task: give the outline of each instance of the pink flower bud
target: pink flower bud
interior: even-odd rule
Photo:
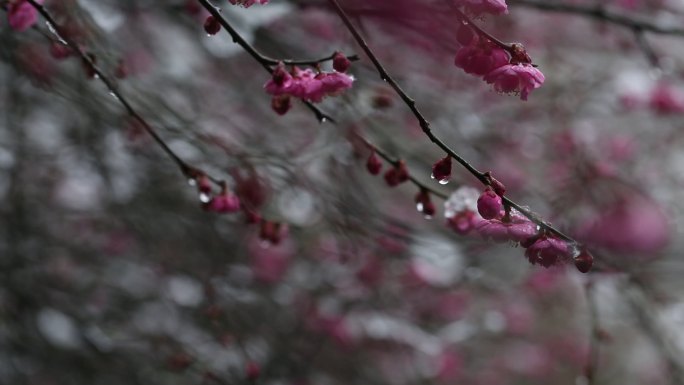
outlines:
[[[494,192],[489,186],[483,192],[478,199],[477,204],[478,211],[482,218],[487,219],[493,219],[499,216],[502,208],[502,201],[501,197]]]
[[[444,184],[448,183],[451,174],[452,166],[452,162],[451,157],[447,155],[447,156],[441,159],[434,164],[432,168],[432,173],[431,177],[437,180],[440,184]]]
[[[370,155],[366,163],[366,166],[369,173],[373,175],[378,175],[382,168],[382,163],[381,161],[374,150],[373,150]]]
[[[405,162],[401,159],[396,166],[390,169],[384,174],[384,178],[387,184],[392,187],[396,186],[408,180],[409,178],[409,174]]]
[[[208,16],[204,23],[204,28],[205,32],[209,35],[216,35],[221,29],[221,25],[219,21],[214,16],[210,15],[211,16]]]
[[[200,176],[196,178],[197,188],[198,186],[198,191],[201,193],[211,193],[212,188],[211,187],[211,182],[209,178],[205,175],[200,175]]]
[[[72,51],[68,46],[56,41],[51,44],[50,49],[50,53],[52,57],[58,60],[60,60],[64,59],[68,57],[72,54]]]
[[[127,77],[128,75],[128,69],[124,60],[119,60],[116,68],[114,73],[115,77],[119,79],[123,79]]]
[[[206,209],[218,213],[232,213],[236,212],[240,210],[240,200],[235,194],[224,192],[212,198],[206,205]]]
[[[342,72],[346,72],[350,66],[351,64],[350,60],[343,54],[339,52],[336,52],[333,57],[333,67],[335,71]]]
[[[245,371],[246,378],[250,381],[254,381],[258,379],[260,375],[260,368],[258,364],[252,361],[251,361],[247,363],[247,365]]]
[[[579,255],[574,258],[575,265],[578,270],[582,273],[586,273],[590,271],[592,267],[593,263],[593,257],[587,250],[583,250]]]
[[[287,227],[278,222],[263,220],[261,223],[260,234],[260,238],[264,241],[268,242],[274,245],[279,244],[287,232]]]
[[[422,213],[427,217],[425,218],[431,218],[435,213],[435,207],[431,200],[428,190],[422,189],[415,197],[416,206],[417,210]]]
[[[279,115],[284,115],[291,109],[292,105],[291,99],[289,95],[280,95],[272,97],[271,106],[273,110]]]

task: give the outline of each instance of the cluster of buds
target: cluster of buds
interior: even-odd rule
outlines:
[[[221,191],[215,195],[213,194],[212,183],[208,176],[198,171],[195,176],[190,179],[189,183],[197,187],[198,195],[203,208],[208,211],[219,213],[234,213],[240,211],[241,207],[239,197],[229,190],[225,182],[221,182]]]

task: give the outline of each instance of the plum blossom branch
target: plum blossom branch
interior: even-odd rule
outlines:
[[[483,184],[492,187],[492,179],[489,173],[484,173],[480,171],[468,162],[452,149],[432,132],[429,121],[424,116],[419,109],[414,99],[412,99],[390,75],[370,48],[339,4],[337,0],[328,0],[356,41],[371,61],[379,74],[381,79],[389,84],[411,111],[416,118],[422,130],[426,136],[449,156],[455,160]],[[543,230],[553,234],[566,241],[573,244],[579,244],[577,241],[557,229],[534,213],[511,200],[503,196],[503,201],[506,207],[515,209],[536,224]]]
[[[234,29],[230,23],[221,13],[220,9],[212,4],[207,0],[198,0],[201,5],[211,14],[230,35],[235,43],[241,47],[265,69],[270,73],[273,73],[272,65],[277,65],[279,62],[269,58],[261,53],[249,43]],[[370,149],[376,152],[379,156],[392,165],[396,167],[400,164],[401,160],[392,157],[385,151],[377,147],[359,133],[355,132],[354,136],[364,143]],[[448,196],[442,192],[436,190],[409,174],[408,180],[421,190],[426,191],[433,195],[447,200]],[[319,122],[326,122],[337,123],[334,119],[320,110],[317,106],[307,101],[303,100],[304,104],[314,113]],[[311,62],[296,60],[291,61],[282,61],[283,64],[309,64],[317,62]],[[346,57],[350,60],[358,60],[358,56],[354,55]]]
[[[394,167],[398,167],[402,161],[399,159],[393,157],[383,150],[379,148],[373,144],[367,139],[359,133],[354,133],[354,136],[360,140],[370,149],[379,155],[383,159]],[[448,195],[431,187],[424,183],[420,181],[411,174],[409,173],[408,180],[413,184],[420,189],[428,192],[435,196],[445,200],[448,199]]]
[[[595,5],[587,5],[564,2],[541,0],[509,0],[510,4],[546,11],[572,14],[592,18],[601,21],[607,22],[637,31],[645,31],[657,34],[683,36],[684,38],[684,28],[680,25],[663,25],[647,18],[640,16],[608,9],[599,2]]]
[[[222,14],[220,8],[214,5],[209,0],[197,0],[210,14],[230,35],[234,43],[239,45],[251,56],[269,73],[273,73],[274,69],[272,67],[282,63],[285,65],[306,65],[315,66],[323,62],[331,60],[335,57],[335,53],[320,59],[314,60],[280,60],[271,58],[263,54],[245,40],[232,26]],[[320,109],[308,101],[301,99],[305,106],[314,113],[319,122],[323,122],[327,121],[334,122],[333,118],[320,110]],[[357,55],[345,56],[350,61],[354,61],[359,59]]]

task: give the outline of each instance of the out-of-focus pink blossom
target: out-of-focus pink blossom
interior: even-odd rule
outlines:
[[[230,193],[222,193],[212,198],[205,206],[207,210],[218,213],[232,213],[236,212],[240,210],[240,201],[237,195]]]
[[[342,72],[346,72],[350,66],[351,64],[350,60],[343,54],[339,52],[336,52],[333,57],[333,67],[335,71]]]
[[[537,264],[546,267],[550,267],[568,259],[570,256],[570,250],[566,242],[552,236],[543,235],[527,248],[525,254],[531,264]]]
[[[483,220],[477,224],[476,229],[481,236],[491,239],[496,242],[503,242],[507,241],[522,242],[529,239],[537,234],[537,225],[521,215],[512,214],[509,222],[497,219]]]
[[[476,213],[470,210],[465,210],[447,218],[447,226],[458,234],[462,235],[466,235],[478,225],[482,220]]]
[[[294,247],[291,241],[286,240],[277,245],[271,245],[264,247],[262,240],[256,239],[250,239],[248,249],[250,256],[250,266],[255,280],[265,284],[273,284],[278,282],[283,278],[289,267],[294,253]]]
[[[269,0],[229,0],[229,2],[233,5],[238,5],[247,8],[255,4],[258,4],[263,5],[268,4]]]
[[[578,232],[579,236],[588,243],[615,251],[629,253],[638,253],[651,256],[664,248],[670,240],[670,228],[667,217],[656,203],[644,197],[629,197],[602,211],[594,219],[590,219],[580,226]]]
[[[536,68],[529,64],[507,64],[496,69],[484,76],[484,80],[489,84],[493,84],[495,91],[503,93],[519,93],[522,100],[527,100],[529,93],[533,90],[541,87],[545,79],[544,75]]]
[[[443,382],[448,382],[456,380],[463,374],[464,362],[462,355],[454,351],[445,351],[439,356],[437,372],[437,379]]]
[[[684,92],[675,88],[668,84],[664,83],[659,83],[651,92],[649,103],[650,108],[656,112],[663,115],[670,114],[680,113],[684,112]]]
[[[509,57],[506,51],[496,46],[488,40],[479,39],[475,39],[473,44],[465,46],[458,49],[454,62],[456,66],[462,69],[467,73],[480,76],[486,75],[498,68],[509,64]]]
[[[495,15],[507,13],[507,5],[505,0],[457,0],[455,4],[462,6],[468,12],[476,16],[486,13]]]
[[[375,175],[379,174],[382,168],[382,163],[378,156],[377,157],[376,151],[372,151],[367,161],[366,165],[367,169],[370,174]]]
[[[9,1],[7,8],[8,21],[11,28],[18,31],[23,31],[35,25],[38,19],[38,12],[31,4],[24,0]],[[44,0],[37,0],[37,3],[42,4]]]

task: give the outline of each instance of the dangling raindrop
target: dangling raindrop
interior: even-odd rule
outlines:
[[[437,182],[441,185],[445,185],[449,183],[449,179],[442,179]]]
[[[193,187],[197,185],[197,182],[195,178],[189,178],[187,181],[187,182],[189,186],[193,186]]]
[[[422,212],[424,208],[424,204],[422,202],[418,202],[417,201],[416,206],[417,211]]]
[[[328,119],[326,117],[322,117],[320,120],[321,123],[326,123]]]
[[[204,192],[200,192],[199,195],[199,200],[203,203],[208,203],[211,199],[211,195],[208,193]]]

